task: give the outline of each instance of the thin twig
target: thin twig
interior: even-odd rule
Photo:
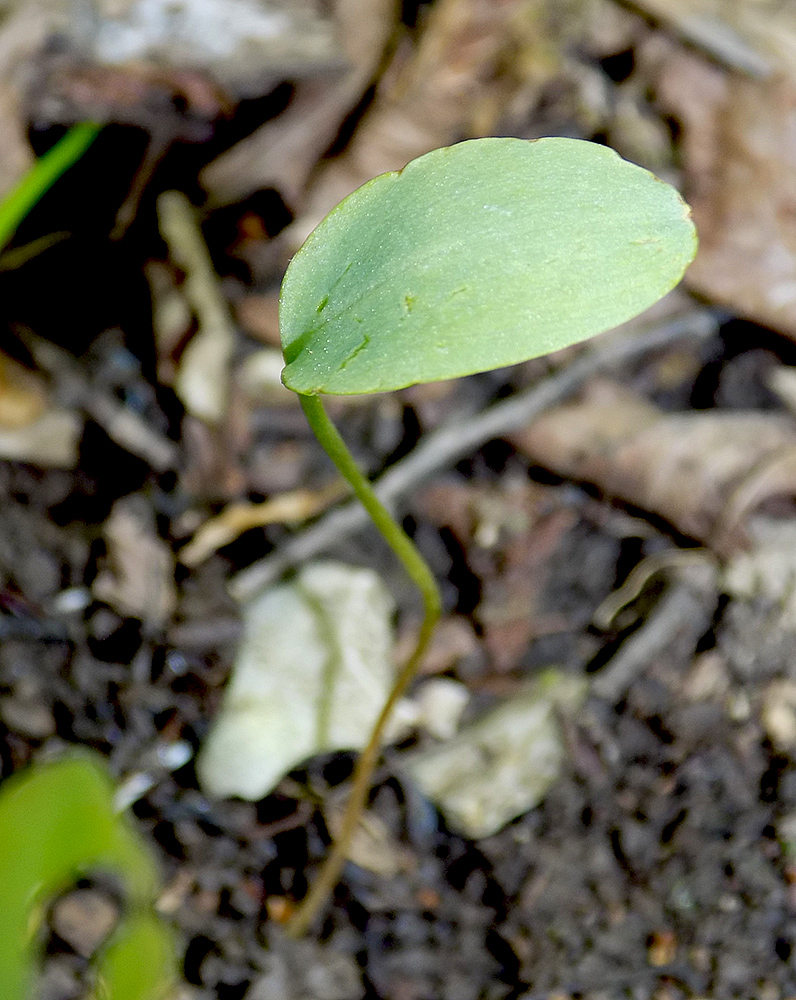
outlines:
[[[472,417],[451,421],[430,435],[407,457],[394,465],[373,485],[376,495],[388,507],[432,473],[475,451],[488,441],[524,427],[545,410],[574,394],[585,381],[600,371],[632,361],[681,339],[704,340],[715,334],[722,319],[719,314],[706,308],[696,307],[683,314],[641,330],[604,337],[583,356],[559,372]],[[320,518],[315,524],[283,545],[277,551],[240,572],[230,581],[229,588],[233,597],[241,601],[248,601],[280,577],[288,569],[315,556],[368,523],[367,514],[358,503],[350,502]]]

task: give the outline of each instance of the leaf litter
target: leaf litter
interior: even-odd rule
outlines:
[[[43,250],[3,275],[10,355],[44,374],[43,414],[63,413],[71,430],[57,462],[46,457],[58,438],[53,426],[0,467],[4,493],[0,539],[0,684],[4,725],[2,776],[66,742],[99,745],[122,781],[151,776],[132,809],[158,848],[172,890],[168,909],[185,942],[185,997],[362,996],[363,969],[374,996],[485,998],[508,996],[786,997],[793,993],[793,667],[796,657],[789,559],[793,496],[793,424],[750,364],[733,380],[720,374],[761,344],[789,369],[790,320],[788,114],[792,76],[788,4],[692,4],[510,3],[499,10],[454,0],[420,7],[414,24],[401,24],[389,4],[333,4],[343,42],[296,67],[292,97],[273,68],[253,81],[189,65],[184,70],[119,63],[111,70],[38,55],[51,8],[17,4],[2,28],[3,189],[17,180],[43,127],[88,116],[120,123],[100,157],[103,179],[74,201],[85,214],[102,200],[109,176],[141,155],[130,134],[143,126],[164,153],[165,175],[141,165],[138,207],[152,229],[154,195],[198,174],[210,197],[199,213],[228,318],[246,315],[247,297],[269,303],[299,232],[349,188],[439,143],[485,133],[601,137],[638,161],[682,181],[705,237],[692,287],[748,324],[713,319],[702,336],[696,316],[668,346],[592,355],[594,366],[614,365],[623,390],[601,412],[585,398],[538,421],[527,431],[477,429],[480,401],[525,388],[548,370],[533,362],[433,397],[408,390],[393,407],[343,409],[345,429],[375,471],[395,459],[395,443],[453,413],[465,454],[435,450],[422,491],[390,501],[408,510],[456,613],[413,699],[400,750],[388,751],[364,835],[319,940],[295,949],[278,931],[279,904],[301,896],[325,845],[348,755],[283,759],[294,774],[257,801],[203,796],[185,754],[202,753],[231,666],[248,646],[226,582],[275,546],[279,555],[312,533],[263,520],[278,493],[298,489],[306,510],[320,509],[324,479],[291,407],[264,403],[246,383],[241,359],[254,347],[232,323],[217,383],[207,388],[214,427],[184,417],[168,391],[194,326],[184,307],[153,357],[152,334],[121,277],[131,261],[160,268],[161,290],[177,289],[181,275],[135,224],[121,242],[132,253],[102,285],[111,244],[87,244],[54,202],[28,236]],[[399,770],[400,755],[441,752],[518,703],[526,684],[552,663],[590,687],[574,717],[558,719],[556,776],[536,806],[491,821],[503,828],[476,841],[453,832],[462,798],[442,816]],[[721,557],[649,575],[627,614],[600,630],[587,623],[633,569],[698,541]],[[349,527],[322,542],[333,556],[378,568],[399,598],[401,631],[411,629],[412,610],[378,547]],[[218,515],[236,526],[217,553],[208,545],[194,566],[178,562],[187,538]],[[80,987],[79,955],[58,952],[50,967],[61,1000]],[[125,540],[114,536],[122,499],[152,508]],[[236,132],[234,108],[242,96],[261,118]],[[180,751],[173,771],[147,765],[156,749]],[[273,309],[250,326],[274,338]],[[215,127],[218,160],[198,151]]]

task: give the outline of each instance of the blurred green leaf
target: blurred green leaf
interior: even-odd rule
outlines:
[[[127,913],[98,964],[98,996],[113,1000],[162,1000],[174,983],[174,953],[168,929],[150,913],[159,886],[154,860],[137,834],[114,809],[114,787],[101,762],[85,754],[31,767],[0,784],[0,868],[3,872],[3,891],[0,909],[0,976],[4,1000],[29,1000],[37,964],[36,936],[45,904],[79,878],[102,869],[120,875],[125,888]]]

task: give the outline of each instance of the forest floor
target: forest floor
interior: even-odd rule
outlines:
[[[107,68],[67,42],[22,53],[31,69],[24,93],[10,70],[3,76],[21,139],[41,152],[75,119],[108,123],[82,161],[53,188],[22,225],[1,272],[0,481],[0,762],[3,778],[79,744],[102,755],[157,856],[164,886],[158,909],[177,930],[186,1000],[793,1000],[796,996],[796,589],[796,229],[793,136],[796,84],[785,54],[796,24],[786,5],[751,3],[717,16],[710,3],[616,5],[612,0],[439,0],[397,13],[383,0],[339,1],[331,11],[295,3],[281,10],[284,34],[265,74],[237,53],[191,66],[145,53]],[[562,760],[540,801],[485,836],[475,836],[421,793],[403,762],[438,740],[419,724],[386,749],[368,807],[368,845],[358,845],[332,901],[304,939],[290,940],[283,924],[323,860],[353,762],[348,751],[311,757],[256,801],[207,794],[196,770],[244,637],[247,603],[262,590],[264,560],[289,550],[339,498],[334,473],[279,378],[277,291],[288,259],[316,222],[353,187],[437,146],[482,135],[573,136],[604,142],[678,186],[693,204],[703,248],[684,286],[627,329],[586,346],[496,372],[330,406],[344,437],[373,476],[425,446],[432,457],[395,506],[444,587],[445,619],[412,698],[443,678],[467,700],[463,723],[519,697],[547,667],[584,685],[583,702],[558,717]],[[88,880],[50,908],[40,1000],[85,997],[87,960],[105,888]],[[407,648],[418,622],[418,601],[375,530],[360,524],[345,532],[321,531],[302,558],[333,559],[378,571],[397,603],[398,649]],[[198,367],[189,345],[213,326],[191,283],[196,257],[165,225],[161,193],[182,190],[195,206],[215,273],[202,287],[223,302],[228,320]],[[484,410],[509,398],[527,400],[526,422],[486,425]],[[463,452],[433,445],[433,432],[447,425],[476,445]],[[707,34],[693,28],[708,7],[716,18]],[[221,514],[227,535],[207,534]]]

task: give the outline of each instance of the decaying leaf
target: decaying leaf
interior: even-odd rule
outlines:
[[[604,493],[661,515],[684,534],[706,542],[724,556],[732,552],[744,538],[745,523],[750,514],[775,497],[796,495],[796,428],[788,417],[773,412],[709,411],[666,414],[639,397],[601,379],[594,382],[581,400],[549,411],[512,440],[534,461],[564,476],[595,483]]]
[[[735,598],[749,601],[762,599],[773,611],[777,629],[796,631],[796,523],[791,519],[775,519],[755,517],[750,524],[751,545],[748,550],[736,554],[726,565],[723,580],[724,590]]]
[[[347,854],[348,859],[360,867],[386,878],[394,877],[401,870],[411,866],[411,856],[404,846],[400,844],[385,822],[373,812],[365,810],[361,817],[350,842]],[[325,820],[333,837],[338,838],[342,830],[342,822],[345,804],[345,795],[334,797],[336,801],[327,803],[325,811]]]
[[[101,65],[151,65],[182,69],[206,69],[227,89],[242,96],[260,95],[265,82],[279,74],[317,72],[337,63],[340,58],[330,19],[313,0],[196,0],[99,0],[92,18],[72,18],[72,36]]]
[[[41,376],[25,367],[8,355],[0,353],[0,458],[26,462],[36,465],[70,468],[77,463],[78,445],[83,423],[77,412],[53,406],[45,383]]]
[[[108,557],[107,565],[97,577],[92,588],[95,598],[108,602],[122,614],[138,618],[150,626],[161,627],[172,614],[176,605],[176,593],[174,581],[174,560],[166,544],[157,536],[148,502],[142,496],[132,495],[116,501],[104,529]]]
[[[255,801],[269,792],[286,772],[316,752],[363,748],[392,684],[391,599],[376,573],[331,562],[306,565],[293,582],[272,588],[246,608],[245,635],[220,712],[198,761],[198,772],[204,791],[213,796],[237,796]]]
[[[768,737],[774,748],[780,753],[791,754],[796,746],[796,682],[788,678],[781,678],[770,683],[764,690],[761,707],[761,721]]]
[[[0,428],[7,429],[19,428],[31,423],[41,416],[47,405],[47,396],[45,388],[40,379],[33,373],[8,356],[0,353]]]
[[[470,568],[482,581],[481,601],[474,614],[481,630],[481,641],[496,669],[504,672],[515,667],[533,639],[560,631],[567,627],[561,616],[546,607],[545,594],[556,552],[567,533],[577,521],[575,509],[551,503],[552,489],[513,476],[504,476],[499,485],[487,485],[470,482],[437,482],[421,493],[416,501],[426,518],[453,531],[467,552]]]
[[[212,425],[220,422],[226,413],[229,393],[229,371],[235,340],[235,334],[231,316],[197,220],[188,199],[180,192],[170,191],[162,193],[158,200],[159,225],[172,257],[185,273],[185,294],[198,321],[198,329],[183,353],[176,375],[175,390],[189,413]]]
[[[700,249],[686,282],[701,295],[731,307],[737,313],[796,338],[796,220],[794,216],[794,192],[796,188],[796,80],[781,75],[760,81],[722,72],[694,55],[679,52],[666,62],[656,84],[661,104],[682,123],[686,191],[700,236]]]
[[[334,205],[360,185],[378,174],[402,168],[408,161],[464,136],[486,135],[496,129],[500,113],[526,84],[528,75],[539,70],[540,63],[548,75],[556,59],[547,51],[549,44],[546,4],[533,0],[509,0],[500,4],[484,0],[443,0],[431,7],[417,50],[400,45],[389,68],[382,75],[374,100],[343,155],[323,165],[309,191],[303,213],[290,228],[291,243],[297,247]],[[534,64],[531,46],[538,50]]]
[[[404,767],[426,796],[439,806],[450,826],[466,836],[476,838],[490,836],[511,820],[539,803],[558,776],[566,750],[556,713],[575,711],[586,695],[587,681],[550,669],[531,683],[527,689],[465,728],[449,742],[408,756]]]
[[[764,76],[775,72],[794,73],[794,54],[796,50],[796,10],[793,4],[779,0],[742,0],[728,3],[724,0],[637,0],[636,6],[674,26],[690,41],[729,66],[754,75]]]
[[[249,529],[275,523],[295,523],[314,516],[345,495],[348,490],[339,481],[327,489],[317,492],[302,489],[279,495],[261,503],[234,503],[225,508],[221,513],[205,522],[196,533],[194,537],[180,552],[180,561],[185,565],[191,567],[198,565],[218,549],[228,544]]]
[[[393,0],[335,0],[333,11],[338,37],[348,64],[344,69],[338,66],[334,78],[313,73],[309,79],[297,81],[295,97],[284,113],[268,122],[213,161],[201,172],[200,179],[215,203],[225,203],[248,196],[254,190],[271,187],[277,188],[290,206],[297,206],[301,201],[306,184],[319,159],[332,143],[345,119],[361,98],[374,76],[398,17],[398,4]]]
[[[23,426],[7,429],[0,429],[0,459],[25,462],[43,467],[72,468],[77,464],[79,442],[83,426],[82,418],[75,411],[59,408],[46,411],[36,420]]]

